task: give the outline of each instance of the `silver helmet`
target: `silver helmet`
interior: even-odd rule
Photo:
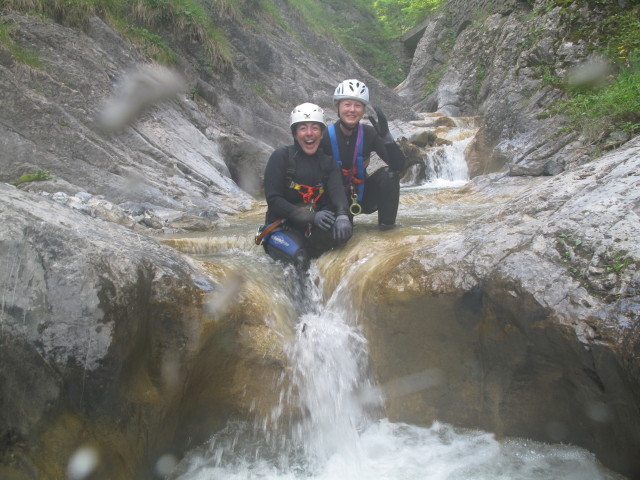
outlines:
[[[333,96],[334,104],[344,99],[352,99],[360,101],[366,105],[369,103],[369,91],[366,85],[361,81],[354,79],[348,79],[340,83],[336,88]]]

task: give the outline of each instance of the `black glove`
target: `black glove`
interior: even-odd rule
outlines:
[[[335,221],[335,217],[334,213],[329,210],[322,210],[315,213],[313,220],[313,225],[321,229],[322,230],[327,231],[331,228]]]
[[[374,111],[375,111],[377,116],[377,121],[373,116],[368,116],[368,120],[369,120],[379,136],[385,140],[385,143],[390,143],[394,141],[390,134],[387,118],[379,107],[373,107]]]
[[[352,224],[347,215],[338,215],[336,219],[335,223],[333,227],[333,239],[339,243],[344,243],[351,238],[352,234]]]

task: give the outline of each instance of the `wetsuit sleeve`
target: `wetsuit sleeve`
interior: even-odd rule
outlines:
[[[286,147],[281,147],[273,152],[268,161],[265,169],[264,178],[264,190],[269,212],[270,221],[280,218],[284,218],[292,222],[302,228],[313,221],[314,213],[306,209],[301,208],[287,200],[286,195],[288,188],[286,176],[286,168],[288,152]]]
[[[406,161],[406,157],[395,141],[391,143],[385,143],[385,139],[377,135],[376,131],[371,127],[375,135],[374,144],[373,149],[385,163],[387,163],[392,170],[399,172],[405,169]]]
[[[325,156],[324,160],[327,183],[327,193],[328,195],[336,215],[348,215],[349,207],[348,200],[344,188],[342,178],[342,174],[335,161],[331,156]]]

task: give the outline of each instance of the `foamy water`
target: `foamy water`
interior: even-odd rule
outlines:
[[[623,479],[602,467],[591,453],[574,446],[545,444],[522,439],[497,440],[490,432],[463,430],[438,422],[426,427],[391,422],[381,417],[383,399],[368,374],[368,344],[357,325],[344,294],[350,279],[346,277],[330,299],[322,300],[322,282],[314,268],[312,276],[304,285],[305,293],[297,300],[302,311],[295,328],[295,336],[286,350],[291,366],[273,388],[280,389],[280,402],[267,418],[257,418],[255,422],[234,422],[212,437],[209,443],[191,452],[178,467],[171,478],[182,480],[240,479],[285,480],[367,480],[371,479],[400,480],[546,480],[552,479],[583,480]]]

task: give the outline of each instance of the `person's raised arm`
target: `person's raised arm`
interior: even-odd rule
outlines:
[[[377,107],[373,107],[377,116],[377,120],[372,116],[367,116],[378,136],[375,143],[375,150],[378,154],[390,167],[393,171],[402,172],[406,164],[406,158],[404,154],[393,138],[390,132],[387,119],[382,110]]]

